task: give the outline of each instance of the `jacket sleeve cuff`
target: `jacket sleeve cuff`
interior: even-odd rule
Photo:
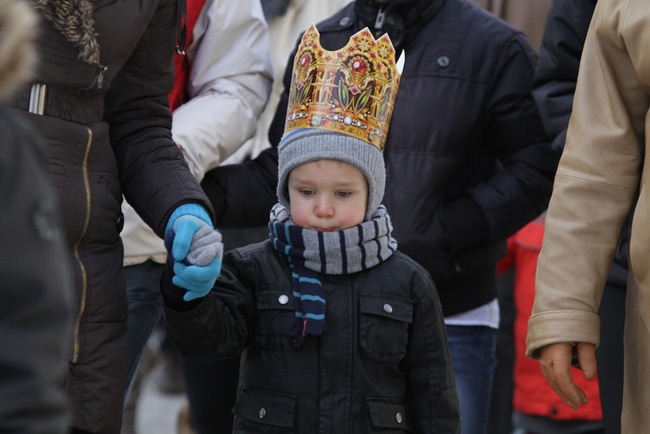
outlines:
[[[477,203],[468,196],[464,196],[448,204],[443,208],[442,215],[443,224],[448,234],[451,251],[456,252],[468,246],[486,241],[488,240],[488,223]]]
[[[161,290],[163,299],[166,306],[172,310],[179,312],[186,312],[193,309],[200,304],[201,299],[196,299],[189,301],[185,301],[183,297],[186,291],[185,289],[177,286],[172,283],[173,271],[167,265],[163,273],[161,281]]]
[[[526,356],[533,358],[539,357],[539,349],[549,344],[567,342],[573,343],[578,342],[586,342],[591,343],[598,347],[600,340],[600,319],[598,315],[592,312],[570,310],[566,311],[550,311],[534,314],[530,318],[528,324],[528,332],[526,342]]]

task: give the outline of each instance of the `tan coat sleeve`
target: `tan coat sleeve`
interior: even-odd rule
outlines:
[[[545,345],[558,342],[589,342],[599,345],[600,323],[597,312],[609,269],[620,235],[621,229],[638,193],[645,152],[645,123],[649,105],[648,84],[638,77],[650,77],[650,29],[646,24],[650,19],[650,7],[646,0],[599,0],[584,47],[571,119],[569,125],[565,149],[558,169],[546,221],[546,230],[537,270],[536,295],[527,338],[527,355],[534,356],[534,351]]]

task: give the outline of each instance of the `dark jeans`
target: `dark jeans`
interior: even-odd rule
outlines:
[[[125,397],[128,397],[141,356],[155,326],[161,317],[162,311],[162,297],[160,291],[160,280],[165,266],[152,261],[148,261],[141,264],[124,267],[129,314],[128,313],[126,351],[127,389]]]
[[[483,326],[454,326],[448,325],[447,330],[451,360],[457,386],[461,418],[461,434],[487,434],[488,419],[496,361],[497,330]]]

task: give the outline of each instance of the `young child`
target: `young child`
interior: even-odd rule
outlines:
[[[382,152],[399,81],[392,45],[387,36],[375,40],[367,29],[355,34],[345,48],[333,53],[321,48],[317,30],[312,25],[304,35],[297,54],[285,133],[279,148],[278,202],[270,212],[270,240],[231,251],[224,256],[222,271],[210,294],[198,298],[178,286],[170,266],[163,279],[163,294],[169,334],[185,357],[217,360],[242,354],[234,432],[358,433],[369,432],[460,433],[459,407],[440,303],[430,275],[414,261],[397,251],[389,216],[382,202],[386,177]]]

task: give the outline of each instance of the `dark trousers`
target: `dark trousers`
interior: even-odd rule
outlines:
[[[509,434],[512,430],[512,414],[513,408],[512,399],[514,384],[513,374],[514,364],[514,348],[513,327],[516,310],[514,299],[514,270],[510,270],[499,276],[499,297],[500,323],[497,338],[497,366],[495,372],[488,425],[488,433],[503,434]]]
[[[189,403],[191,423],[197,434],[231,434],[233,425],[233,416],[232,412],[236,399],[239,370],[239,358],[215,362],[208,362],[191,359],[183,358],[182,365],[186,391]]]
[[[623,342],[625,315],[625,301],[626,293],[625,288],[610,285],[606,285],[600,306],[599,313],[601,320],[601,340],[600,345],[596,352],[598,367],[598,376],[605,434],[621,434],[621,415],[623,390]]]

